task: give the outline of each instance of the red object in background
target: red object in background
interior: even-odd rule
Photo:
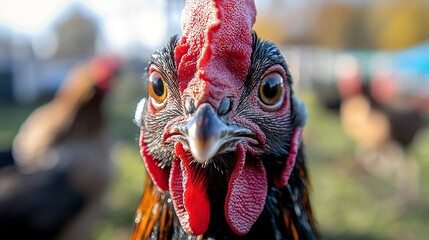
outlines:
[[[380,71],[376,73],[372,79],[370,86],[371,94],[375,100],[381,103],[387,103],[395,98],[395,96],[398,96],[397,90],[395,86],[394,80],[394,76],[392,72],[382,71]]]

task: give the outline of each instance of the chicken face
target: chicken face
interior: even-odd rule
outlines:
[[[251,30],[256,15],[253,1],[241,1],[222,3],[215,1],[188,1],[185,7],[183,21],[184,35],[178,39],[173,37],[168,46],[152,54],[147,72],[148,91],[150,96],[139,103],[135,116],[137,124],[141,127],[140,148],[148,173],[159,190],[170,192],[175,210],[183,229],[189,234],[200,235],[219,222],[225,221],[233,232],[239,235],[247,234],[264,209],[268,188],[274,186],[279,188],[285,186],[292,170],[301,140],[302,127],[305,120],[305,109],[293,95],[291,87],[291,77],[284,59],[275,45],[259,39]]]

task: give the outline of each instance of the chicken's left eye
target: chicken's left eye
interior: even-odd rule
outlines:
[[[272,73],[264,77],[260,84],[259,89],[259,98],[265,107],[271,108],[280,105],[282,101],[284,92],[283,78],[280,74],[276,72],[277,73]]]
[[[149,75],[148,84],[148,88],[149,94],[156,102],[161,103],[164,101],[167,95],[167,91],[165,83],[161,75],[158,71],[154,71]]]

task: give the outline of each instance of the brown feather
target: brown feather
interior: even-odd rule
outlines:
[[[166,200],[165,194],[157,190],[152,181],[148,176],[145,181],[145,190],[140,202],[136,213],[134,230],[130,238],[132,240],[148,239],[150,237],[156,239],[167,239],[173,226],[173,211]]]

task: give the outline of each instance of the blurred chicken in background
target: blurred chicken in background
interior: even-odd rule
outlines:
[[[358,62],[348,56],[344,62],[348,63],[344,71],[338,71],[338,88],[341,98],[340,117],[344,131],[357,143],[355,156],[370,174],[387,179],[393,176],[397,194],[398,203],[405,203],[417,200],[419,185],[418,163],[409,157],[407,153],[420,129],[424,127],[424,98],[416,99],[418,88],[410,92],[400,86],[410,86],[416,79],[404,78],[405,83],[398,80],[399,67],[393,69],[396,71],[387,71],[382,69],[372,74],[367,80],[363,75]],[[395,55],[392,62],[395,63]]]
[[[86,239],[99,212],[103,194],[111,176],[110,140],[107,133],[106,120],[102,105],[116,75],[120,64],[117,58],[109,56],[100,56],[74,69],[68,79],[59,90],[51,102],[34,111],[22,125],[14,141],[11,152],[5,152],[0,155],[3,166],[0,170],[0,226],[2,237],[12,239]]]

